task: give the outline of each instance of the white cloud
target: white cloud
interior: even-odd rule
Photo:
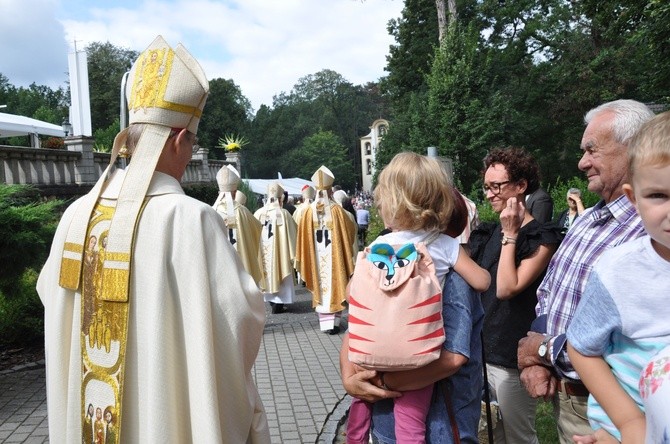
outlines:
[[[404,3],[400,0],[164,0],[109,1],[63,0],[60,11],[65,42],[75,42],[80,49],[92,42],[109,42],[121,47],[142,51],[159,33],[172,45],[182,42],[201,64],[210,79],[220,77],[233,80],[256,109],[263,103],[271,105],[272,96],[291,89],[299,78],[326,69],[337,71],[352,83],[360,84],[375,80],[384,75],[385,58],[393,41],[385,28],[389,19],[399,17]],[[4,15],[4,4],[23,5],[38,0],[1,0]],[[43,11],[44,15],[54,14],[53,0],[50,7]],[[66,67],[66,57],[61,51],[62,63]]]
[[[27,86],[32,83],[48,86],[54,88],[62,86],[67,79],[67,45],[64,38],[64,30],[62,24],[56,20],[55,13],[57,6],[56,1],[36,0],[0,0],[0,72],[9,79],[10,83],[16,86]]]

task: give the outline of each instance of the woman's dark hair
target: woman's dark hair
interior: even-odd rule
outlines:
[[[454,195],[454,208],[445,234],[446,234],[454,238],[458,238],[467,226],[468,220],[468,211],[467,206],[463,197],[455,188],[451,188]]]
[[[508,174],[508,179],[512,182],[518,182],[524,179],[527,183],[527,187],[525,193],[527,195],[532,193],[538,189],[540,185],[540,178],[539,165],[532,155],[522,148],[516,147],[508,147],[504,148],[493,148],[484,159],[484,167],[482,171],[482,177],[491,165],[500,164],[504,166]]]

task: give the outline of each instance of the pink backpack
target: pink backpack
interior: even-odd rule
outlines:
[[[383,371],[401,370],[421,367],[438,358],[445,338],[442,313],[442,290],[437,278],[433,261],[423,242],[397,246],[374,244],[358,254],[355,269],[349,285],[349,347],[348,356],[350,361],[363,367]]]

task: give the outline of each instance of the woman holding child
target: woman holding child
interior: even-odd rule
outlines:
[[[493,149],[484,159],[484,181],[483,190],[494,211],[500,215],[500,221],[495,223],[482,223],[471,235],[469,242],[472,257],[481,266],[490,272],[492,280],[489,289],[481,295],[485,313],[483,335],[487,373],[492,392],[497,400],[502,418],[497,424],[494,433],[495,442],[512,444],[525,443],[536,444],[538,441],[534,425],[537,400],[530,397],[520,382],[517,364],[517,345],[519,340],[524,337],[535,317],[536,291],[544,275],[549,262],[561,239],[558,227],[551,223],[541,224],[525,208],[525,196],[539,188],[539,166],[531,155],[522,149],[521,148]]]

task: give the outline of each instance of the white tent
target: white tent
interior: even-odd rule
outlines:
[[[65,133],[61,126],[23,116],[4,113],[0,113],[0,138],[18,136],[23,136],[37,134],[58,137],[65,137]]]
[[[304,185],[309,185],[314,186],[312,182],[310,181],[299,178],[283,178],[279,179],[243,179],[243,181],[247,182],[253,192],[257,194],[266,195],[268,190],[268,186],[272,183],[278,181],[284,189],[286,191],[292,196],[301,196],[301,192]]]

